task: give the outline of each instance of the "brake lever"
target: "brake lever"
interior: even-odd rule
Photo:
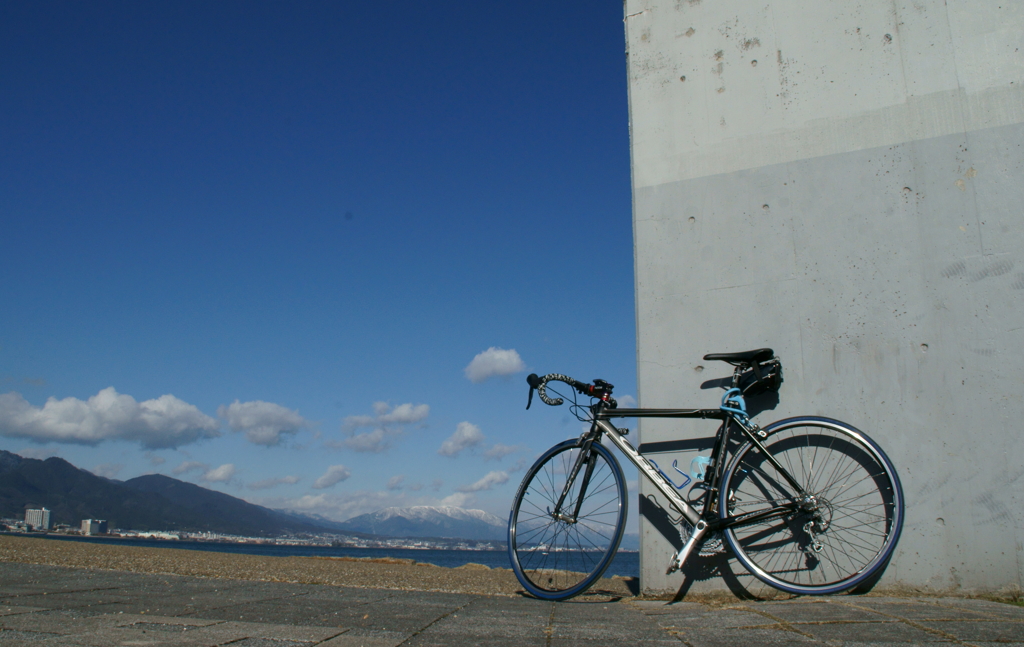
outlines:
[[[528,410],[532,402],[533,393],[541,383],[541,379],[535,374],[530,374],[526,379],[527,383],[529,384],[530,388],[528,396],[528,401],[526,409]]]

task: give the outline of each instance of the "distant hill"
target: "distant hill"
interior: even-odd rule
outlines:
[[[23,519],[25,508],[50,508],[52,523],[78,526],[83,519],[105,519],[111,529],[188,531],[266,537],[326,533],[362,536],[444,538],[503,541],[506,537],[506,521],[487,512],[453,507],[418,506],[403,508],[388,508],[339,523],[314,515],[275,510],[252,504],[238,498],[159,474],[141,476],[123,482],[97,476],[58,457],[42,460],[26,458],[0,450],[0,517]]]
[[[506,521],[492,514],[479,510],[468,510],[451,506],[436,507],[432,506],[415,506],[405,508],[391,507],[372,513],[361,515],[337,525],[341,530],[399,537],[430,537],[457,538],[477,540],[505,540],[507,532]]]
[[[291,515],[250,503],[238,498],[159,474],[139,476],[124,482],[124,486],[141,492],[160,496],[179,508],[187,511],[190,516],[200,519],[207,525],[214,524],[221,528],[251,529],[244,532],[221,530],[216,532],[246,535],[278,536],[286,534],[336,532],[332,529]]]
[[[234,497],[161,475],[148,475],[122,482],[99,477],[56,456],[45,460],[29,459],[0,449],[0,517],[23,518],[25,507],[45,507],[51,510],[51,522],[78,526],[83,518],[106,519],[111,529],[207,531],[217,533],[250,536],[278,536],[305,533],[339,532],[338,530],[316,523],[311,519],[254,505]]]

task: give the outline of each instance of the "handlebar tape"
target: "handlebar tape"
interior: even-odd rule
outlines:
[[[540,377],[535,374],[531,374],[526,378],[530,387],[527,409],[532,401],[533,390],[536,389],[541,400],[546,404],[553,406],[557,406],[563,404],[563,399],[559,398],[552,398],[547,395],[546,388],[546,384],[550,381],[561,381],[571,386],[583,394],[590,394],[591,389],[591,385],[587,383],[581,382],[563,374],[550,374]]]

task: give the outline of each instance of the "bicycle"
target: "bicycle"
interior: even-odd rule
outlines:
[[[745,396],[778,390],[782,383],[782,365],[771,348],[704,355],[706,361],[724,361],[734,367],[732,379],[718,409],[620,409],[612,396],[613,385],[601,379],[588,384],[561,374],[529,375],[528,410],[535,390],[546,405],[559,406],[567,395],[547,396],[548,382],[559,381],[571,386],[572,412],[591,427],[578,438],[563,441],[542,454],[527,472],[511,507],[508,534],[509,557],[518,580],[531,595],[546,600],[566,599],[582,593],[603,575],[619,548],[627,511],[625,479],[620,464],[601,440],[606,437],[656,488],[680,515],[686,541],[668,566],[667,574],[678,570],[709,538],[722,539],[748,571],[766,584],[791,594],[822,595],[844,592],[866,584],[889,561],[901,533],[904,515],[903,491],[894,467],[880,447],[860,430],[838,420],[810,416],[787,418],[762,427],[748,416]],[[683,498],[677,485],[652,461],[640,454],[625,438],[630,430],[616,428],[610,420],[617,418],[696,418],[721,421],[710,456],[699,462],[694,477],[703,493],[691,503]],[[591,397],[589,405],[578,403],[576,393]],[[737,449],[730,449],[730,438],[741,444]]]

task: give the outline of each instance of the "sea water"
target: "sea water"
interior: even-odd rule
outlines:
[[[215,542],[174,540],[80,537],[50,534],[33,536],[40,538],[107,544],[154,547],[266,556],[280,556],[341,557],[379,559],[384,558],[407,559],[443,567],[453,568],[472,563],[480,564],[493,568],[511,568],[507,551],[442,550],[435,549],[365,548]],[[615,575],[633,577],[639,577],[639,552],[619,552],[605,573],[605,577]]]

